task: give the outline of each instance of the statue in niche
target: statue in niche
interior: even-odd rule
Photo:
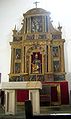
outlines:
[[[20,63],[15,63],[15,73],[20,73]]]
[[[59,61],[54,61],[53,64],[54,68],[54,72],[59,72],[59,66],[60,68],[59,63]]]
[[[21,49],[16,49],[16,59],[21,59]]]
[[[53,47],[53,55],[54,57],[58,57],[58,47],[56,46],[57,47]]]
[[[36,52],[32,65],[32,73],[41,73],[41,62],[38,58],[38,54]]]
[[[32,20],[31,25],[31,31],[34,32],[42,32],[42,17],[40,16],[35,17],[37,16],[33,17],[31,17],[31,22]]]

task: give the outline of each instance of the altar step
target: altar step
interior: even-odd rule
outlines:
[[[41,107],[40,110],[40,115],[42,115],[46,114],[44,115],[48,114],[46,115],[53,114],[61,114],[59,113],[65,114],[63,113],[68,114],[70,113],[71,115],[71,106],[69,105],[64,105],[62,106],[55,106]],[[4,107],[0,106],[0,119],[26,119],[25,116],[25,106],[23,105],[17,105],[17,110],[16,115],[12,116],[14,115],[5,115],[4,111]]]
[[[16,108],[16,115],[20,115],[23,116],[24,119],[25,119],[25,106],[23,105],[17,105]]]
[[[62,113],[70,113],[71,115],[71,106],[69,105],[63,105],[59,106],[47,106],[43,107],[45,106],[40,107],[40,114],[49,114]],[[23,105],[18,105],[17,108],[17,114],[23,114],[25,117],[25,106]]]
[[[43,114],[52,114],[65,113],[70,113],[71,115],[71,106],[69,105],[62,105],[60,106],[46,106],[48,107],[44,106],[46,107],[41,107],[40,109],[40,113]]]

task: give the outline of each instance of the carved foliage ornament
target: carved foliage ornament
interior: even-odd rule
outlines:
[[[45,49],[38,44],[34,44],[33,46],[28,49],[27,54],[28,56],[29,54],[30,53],[35,50],[36,50],[40,51],[44,53],[45,51]]]

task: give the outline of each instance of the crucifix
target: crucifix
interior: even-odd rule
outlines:
[[[37,9],[37,4],[40,3],[36,1],[35,3],[34,1],[34,3]]]

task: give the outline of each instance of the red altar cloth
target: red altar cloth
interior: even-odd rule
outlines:
[[[26,102],[24,101],[29,99],[29,90],[18,90],[16,91],[17,95],[17,102]]]
[[[69,104],[69,93],[68,86],[68,82],[62,82],[60,83],[61,91],[61,104]]]
[[[65,104],[63,105],[68,104],[69,104],[69,96],[68,83],[67,81],[63,81],[59,82],[44,82],[41,84],[50,84],[48,85],[53,84],[60,84],[61,96],[61,104]],[[53,99],[56,100],[57,98],[57,96],[55,92],[54,94],[50,94],[53,95]],[[55,89],[54,88],[54,90],[55,90]]]
[[[66,81],[61,82],[63,81],[59,82],[44,82],[41,84],[50,84],[48,85],[55,84],[60,84],[61,96],[61,104],[65,104],[63,105],[68,104],[69,104],[69,95],[68,86],[68,82]],[[29,99],[29,90],[17,90],[17,102],[24,102],[24,101]],[[53,100],[57,100],[57,97],[56,92],[54,91],[52,91],[56,93],[54,93],[50,94],[53,96]],[[52,89],[54,90],[56,89]]]

